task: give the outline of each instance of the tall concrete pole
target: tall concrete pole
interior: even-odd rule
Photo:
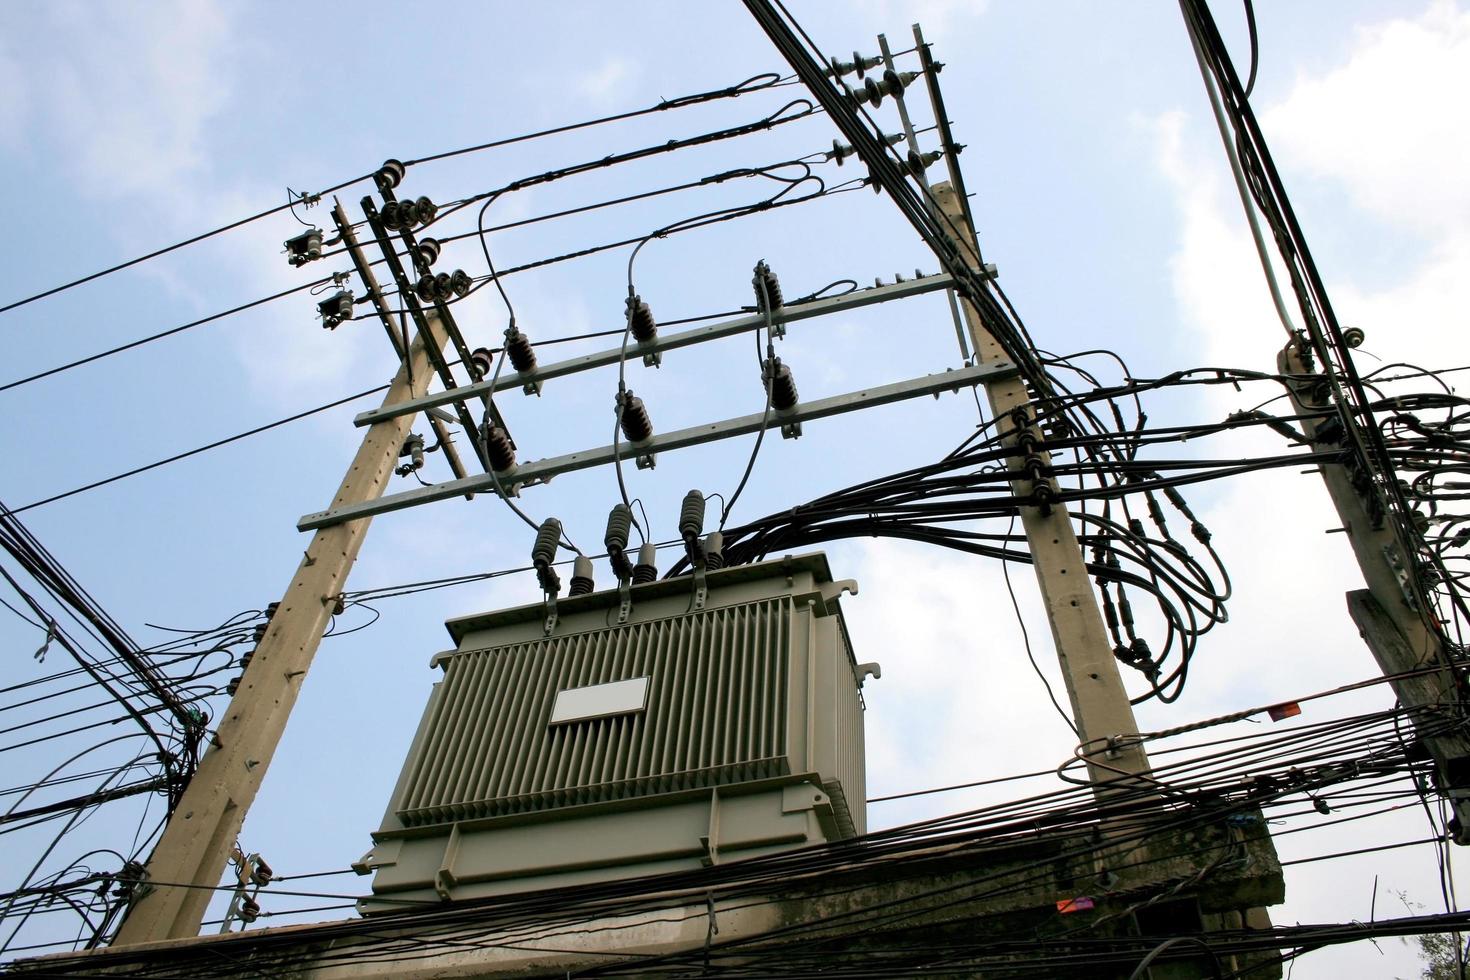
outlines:
[[[1399,700],[1408,711],[1419,738],[1435,762],[1436,782],[1453,807],[1452,832],[1457,843],[1470,845],[1470,722],[1467,718],[1463,664],[1456,664],[1430,623],[1436,612],[1421,598],[1424,590],[1413,578],[1418,574],[1415,562],[1392,529],[1391,516],[1371,511],[1368,496],[1355,485],[1352,469],[1341,463],[1323,463],[1319,469],[1368,588],[1347,593],[1348,611]],[[1297,378],[1288,388],[1298,415],[1328,414],[1301,420],[1303,431],[1318,450],[1344,449],[1347,440],[1330,410],[1333,405],[1315,383],[1322,378],[1310,368],[1310,355],[1303,355],[1303,341],[1295,339],[1277,356],[1280,373]]]
[[[1043,598],[1073,716],[1094,784],[1104,784],[1148,773],[1148,760],[1141,746],[1127,743],[1110,747],[1110,738],[1133,735],[1138,729],[1072,523],[1063,505],[1044,515],[1039,507],[1023,506],[1019,512]],[[1013,374],[984,385],[1004,446],[1015,447],[1024,428],[1015,423],[1017,409],[1034,420],[1024,380]],[[949,183],[939,183],[931,189],[972,267],[979,268],[978,247],[961,214],[961,201]],[[1008,359],[971,304],[963,302],[964,315],[978,363]],[[1030,495],[1033,481],[1027,476],[1011,482],[1016,495]],[[1011,457],[1011,469],[1021,469],[1021,456]],[[1038,453],[1049,466],[1049,453]]]
[[[216,737],[182,796],[147,864],[145,881],[119,929],[115,946],[194,936],[223,873],[247,811],[257,793],[286,726],[288,718],[369,525],[369,516],[316,532],[233,697],[217,725]],[[413,419],[408,414],[370,426],[333,501],[333,507],[377,498],[383,494]],[[386,406],[425,394],[432,375],[423,337],[416,337],[383,402]],[[430,312],[428,321],[436,345],[445,341],[438,318]]]

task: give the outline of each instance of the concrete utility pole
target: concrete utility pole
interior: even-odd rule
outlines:
[[[247,812],[256,795],[282,735],[301,686],[372,519],[362,518],[316,532],[217,728],[217,735],[174,811],[146,867],[146,877],[119,930],[114,946],[196,936]],[[383,494],[413,419],[407,415],[379,422],[367,429],[362,443],[334,499],[334,507],[374,499]],[[423,336],[418,336],[385,396],[384,406],[423,395],[433,377]],[[435,313],[426,319],[436,345],[444,344],[443,329]]]
[[[1438,633],[1430,628],[1428,617],[1436,615],[1421,598],[1423,592],[1413,578],[1417,573],[1412,555],[1406,554],[1391,525],[1392,515],[1373,515],[1365,497],[1354,484],[1352,470],[1340,463],[1325,463],[1319,468],[1368,587],[1346,593],[1349,612],[1371,651],[1402,705],[1408,708],[1417,733],[1434,760],[1440,790],[1446,794],[1455,812],[1457,843],[1470,844],[1470,738],[1461,683]],[[1280,373],[1301,378],[1289,387],[1293,404],[1299,415],[1323,412],[1333,406],[1320,389],[1297,340],[1292,341],[1277,357]],[[1304,433],[1318,450],[1340,449],[1347,443],[1334,414],[1301,420]]]
[[[1149,772],[1145,751],[1135,743],[1107,750],[1107,739],[1135,734],[1138,729],[1075,533],[1065,507],[1057,505],[1045,516],[1039,507],[1021,506],[1020,515],[1045,605],[1074,720],[1088,758],[1091,778],[1096,785]],[[1012,375],[984,384],[991,408],[1006,447],[1017,447],[1022,431],[1012,419],[1018,408],[1034,421],[1030,395],[1021,376]],[[950,183],[939,183],[931,189],[971,265],[979,268],[978,247],[962,216],[961,202]],[[984,326],[976,310],[966,301],[962,305],[978,364],[1009,358]],[[1030,477],[1022,477],[1012,482],[1013,493],[1026,496],[1033,490]],[[1011,469],[1021,470],[1020,455],[1010,458]],[[1048,467],[1051,457],[1043,450],[1038,453]]]

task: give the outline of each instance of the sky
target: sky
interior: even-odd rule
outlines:
[[[11,188],[0,305],[308,192],[373,171],[386,157],[412,159],[725,86],[785,66],[741,4],[443,4],[406,18],[400,6],[188,3],[20,3],[0,5],[0,164]],[[875,34],[906,50],[916,20],[933,45],[984,249],[1039,345],[1057,352],[1113,347],[1140,378],[1203,365],[1271,370],[1282,340],[1175,5],[863,0],[789,5],[825,52],[876,54]],[[1252,102],[1342,321],[1367,332],[1358,363],[1407,361],[1444,369],[1470,364],[1470,189],[1462,175],[1470,149],[1470,6],[1349,1],[1259,4],[1260,72]],[[326,506],[360,437],[350,420],[370,399],[22,514],[29,528],[144,644],[211,625],[280,597],[304,546],[295,519]],[[0,411],[14,437],[0,499],[14,508],[388,381],[396,365],[371,320],[323,331],[303,293],[0,394]],[[1056,766],[1074,743],[1029,665],[999,566],[984,560],[883,539],[829,545],[833,571],[862,585],[844,605],[859,661],[881,661],[884,676],[866,687],[870,794],[878,796]],[[372,626],[324,642],[241,839],[283,875],[341,869],[367,850],[433,680],[428,658],[448,645],[443,619],[537,600],[534,577],[519,575],[382,603]],[[1318,479],[1289,469],[1200,487],[1189,495],[1233,575],[1232,619],[1203,640],[1182,699],[1138,709],[1142,728],[1163,728],[1362,680],[1376,669],[1346,616],[1342,593],[1361,584]],[[863,284],[938,266],[888,201],[862,190],[650,243],[635,261],[637,287],[662,320],[736,309],[750,302],[750,267],[765,258],[791,298],[847,277]],[[346,265],[289,268],[280,247],[301,225],[287,213],[1,315],[6,382],[305,282]],[[936,458],[974,430],[976,406],[966,393],[808,424],[800,441],[766,440],[732,522],[784,509],[824,492]],[[959,366],[947,305],[934,296],[794,325],[780,348],[807,399]],[[412,167],[402,190],[449,202],[546,170],[761,118],[802,93],[789,88]],[[376,519],[349,586],[367,588],[526,565],[532,534],[501,503],[483,494]],[[819,116],[755,136],[532,188],[495,201],[488,225],[827,149],[836,130]],[[1433,848],[1414,848],[1291,867],[1276,922],[1337,922],[1442,908]],[[661,431],[759,410],[765,399],[747,349],[730,341],[672,355],[631,380]],[[535,340],[622,326],[627,249],[505,277],[518,324]],[[500,268],[640,234],[688,215],[769,195],[772,184],[749,179],[490,235]],[[605,444],[617,378],[595,372],[499,400],[525,459]],[[655,470],[627,474],[660,538],[671,537],[686,490],[731,491],[748,459],[749,439],[664,456]],[[611,472],[571,473],[522,496],[528,514],[561,517],[575,542],[597,542],[617,490]],[[1425,836],[1424,815],[1412,811],[1277,840],[1283,860]],[[1415,976],[1412,951],[1393,940],[1312,953],[1293,975]],[[1253,404],[1250,394],[1218,388],[1160,399],[1151,419],[1206,423]],[[994,800],[964,791],[869,807],[869,826],[889,826]],[[6,617],[3,684],[40,676],[35,629]],[[1020,610],[1044,672],[1058,680],[1032,573],[1012,569]],[[484,289],[458,315],[472,345],[496,345],[506,310]],[[84,829],[90,840],[130,839],[139,817],[101,814]],[[1240,65],[1247,53],[1241,10],[1218,2],[1214,13]],[[471,239],[447,248],[443,266],[484,274],[485,258]],[[1376,691],[1332,700],[1323,713],[1387,707]],[[16,764],[17,782],[49,768],[39,752]],[[1274,442],[1241,438],[1228,451],[1278,451]],[[351,213],[369,187],[358,183],[339,194]],[[433,455],[425,479],[447,478]],[[351,893],[365,881],[325,879]],[[343,631],[370,618],[353,609]]]

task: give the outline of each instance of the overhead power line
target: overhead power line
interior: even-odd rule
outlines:
[[[763,73],[731,86],[666,100],[644,108],[514,136],[404,161],[405,167],[464,155],[658,112],[746,94],[785,84],[788,80],[776,73]],[[71,281],[1,306],[0,313],[4,313],[140,264],[292,208],[300,199],[296,198],[279,205]],[[330,194],[370,178],[372,172],[343,181],[309,196],[315,198]]]

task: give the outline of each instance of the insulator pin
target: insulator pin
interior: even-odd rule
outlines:
[[[575,596],[588,594],[595,590],[592,561],[583,555],[577,555],[573,563],[573,570],[569,588],[569,596]]]
[[[516,463],[514,448],[507,432],[492,422],[486,422],[482,432],[487,453],[493,470],[498,473],[513,469]]]
[[[656,546],[648,541],[639,547],[637,563],[633,569],[632,580],[634,584],[644,584],[656,580],[657,576],[656,557],[657,559]]]
[[[654,340],[657,334],[657,325],[650,308],[637,294],[627,297],[626,304],[630,328],[633,337],[640,343],[646,343]]]
[[[535,352],[527,336],[516,327],[508,327],[505,333],[505,348],[512,364],[517,371],[524,373],[534,370],[537,363]]]
[[[770,394],[772,407],[779,411],[788,411],[798,404],[798,393],[790,368],[778,357],[764,361],[763,380]]]
[[[650,417],[642,399],[629,392],[619,393],[618,400],[621,410],[620,428],[625,438],[634,443],[643,442],[652,437],[654,431]]]

